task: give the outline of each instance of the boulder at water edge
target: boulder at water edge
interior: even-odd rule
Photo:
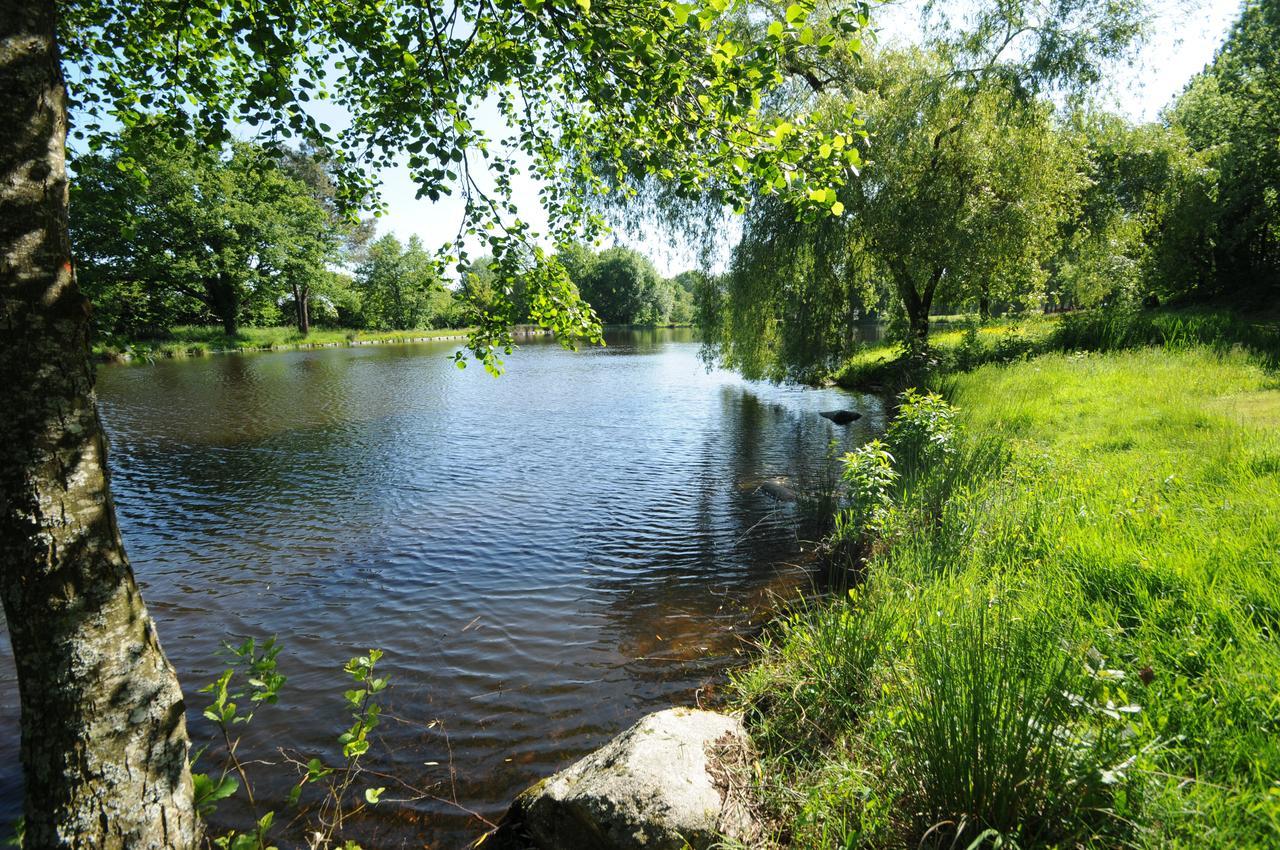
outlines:
[[[585,758],[520,794],[497,829],[477,845],[483,850],[681,850],[687,846],[701,850],[728,836],[749,841],[754,831],[744,788],[751,757],[750,743],[739,719],[708,711],[677,708],[651,714]]]
[[[820,416],[828,419],[838,425],[847,425],[861,418],[861,413],[851,410],[834,410],[820,412]]]

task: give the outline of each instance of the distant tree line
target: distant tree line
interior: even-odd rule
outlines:
[[[695,290],[703,278],[699,271],[687,271],[670,278],[662,277],[649,259],[637,251],[624,247],[612,247],[596,253],[583,246],[572,246],[556,255],[571,279],[577,285],[582,296],[595,310],[604,324],[687,324],[693,322]]]
[[[504,300],[502,316],[518,323],[531,322],[526,278],[505,285],[495,273],[490,256],[471,261],[457,281],[446,281],[434,256],[416,235],[403,243],[391,233],[374,239],[373,220],[353,221],[338,212],[331,167],[312,151],[271,151],[245,142],[212,149],[141,124],[120,134],[111,150],[78,158],[72,187],[71,228],[80,283],[93,303],[95,329],[101,336],[162,337],[176,325],[217,323],[231,336],[242,326],[294,324],[302,335],[315,323],[331,327],[382,330],[468,326]],[[701,277],[693,271],[665,280],[643,254],[620,246],[597,252],[576,244],[558,254],[572,281],[606,324],[689,324],[693,319],[693,291]]]

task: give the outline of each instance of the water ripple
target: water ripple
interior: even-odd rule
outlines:
[[[341,664],[357,650],[381,646],[394,683],[377,765],[492,817],[516,791],[598,744],[644,713],[674,701],[687,703],[735,657],[745,625],[758,620],[771,595],[804,582],[804,571],[790,568],[808,531],[798,510],[753,491],[752,480],[784,476],[801,490],[822,485],[829,441],[857,442],[879,427],[881,415],[873,400],[824,391],[754,384],[703,367],[688,336],[660,331],[612,337],[609,348],[570,355],[553,345],[527,345],[501,380],[451,366],[448,343],[219,357],[102,369],[98,389],[112,444],[110,459],[123,536],[167,650],[191,699],[190,730],[198,743],[211,735],[195,690],[217,674],[219,643],[245,635],[280,635],[288,684],[280,707],[259,712],[249,737],[258,744],[326,754],[343,722]],[[461,846],[480,824],[452,805],[430,800],[379,814],[361,825],[366,847]],[[21,798],[14,671],[7,651],[0,660],[0,782],[0,822],[16,816]],[[853,404],[868,414],[855,430],[836,429],[816,412]]]

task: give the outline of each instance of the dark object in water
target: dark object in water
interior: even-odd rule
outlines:
[[[821,416],[828,419],[838,425],[847,425],[861,418],[860,412],[849,410],[820,411]]]
[[[763,492],[774,499],[781,502],[792,502],[797,501],[798,495],[783,478],[755,478],[742,481],[738,485],[739,490],[752,493]]]

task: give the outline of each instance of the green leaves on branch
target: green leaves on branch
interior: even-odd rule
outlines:
[[[767,38],[752,34],[752,7],[744,0],[636,0],[606,5],[535,0],[461,0],[449,11],[418,2],[280,4],[271,0],[197,0],[179,5],[80,0],[65,5],[61,36],[77,126],[93,141],[111,119],[128,128],[152,120],[216,145],[227,141],[234,127],[251,127],[269,146],[303,142],[334,163],[338,202],[348,208],[377,204],[376,173],[404,161],[425,198],[457,195],[465,208],[456,238],[437,255],[440,266],[465,271],[477,242],[507,277],[518,270],[535,275],[532,319],[572,344],[599,340],[598,323],[561,274],[534,250],[544,235],[558,244],[599,235],[604,225],[587,200],[617,190],[626,174],[647,174],[690,190],[710,187],[730,207],[745,208],[755,184],[793,199],[807,215],[829,215],[833,205],[807,202],[810,190],[841,187],[862,163],[851,145],[840,157],[815,155],[823,143],[839,151],[833,138],[802,122],[779,122],[763,105],[815,56],[860,49],[857,35],[868,23],[869,3],[856,0],[827,13],[808,1],[788,5]],[[503,309],[485,311],[469,347],[491,372],[513,346]],[[516,216],[512,179],[523,170],[540,185],[550,233],[535,233]],[[480,128],[477,112],[494,102],[510,130],[499,138]],[[330,101],[345,118],[335,127],[319,119],[315,102]]]
[[[846,486],[846,507],[837,517],[835,542],[850,542],[864,535],[881,533],[889,526],[896,499],[905,484],[950,462],[956,451],[957,426],[955,420],[956,408],[936,393],[922,393],[910,388],[900,398],[897,413],[886,430],[884,440],[873,440],[842,457],[842,479]]]
[[[237,700],[257,706],[276,703],[285,679],[277,670],[276,660],[281,648],[274,638],[260,644],[251,637],[238,646],[226,646],[234,664],[200,692],[213,695],[211,704],[203,714],[220,730],[225,760],[218,775],[193,771],[195,799],[198,812],[205,818],[214,812],[218,802],[231,797],[243,788],[250,811],[254,813],[255,827],[247,832],[230,832],[212,839],[213,846],[226,850],[273,850],[265,841],[274,821],[274,811],[259,815],[246,763],[237,755],[241,739],[229,733],[234,724],[247,724],[254,713],[242,714],[237,707]],[[362,802],[353,805],[349,798],[364,771],[359,762],[370,750],[369,736],[378,724],[382,709],[374,697],[387,689],[389,677],[376,675],[376,665],[384,653],[374,648],[366,654],[353,657],[342,668],[354,686],[343,693],[354,723],[337,737],[344,763],[329,767],[319,756],[304,761],[280,750],[301,774],[284,801],[290,806],[299,806],[304,791],[309,785],[321,789],[321,797],[306,827],[308,840],[318,842],[314,846],[330,847],[339,838],[345,819],[365,806],[379,804],[386,790],[385,786],[367,787],[361,793]],[[348,841],[342,846],[352,848],[357,846]],[[203,749],[193,761],[201,760]],[[257,759],[256,764],[270,764]]]

